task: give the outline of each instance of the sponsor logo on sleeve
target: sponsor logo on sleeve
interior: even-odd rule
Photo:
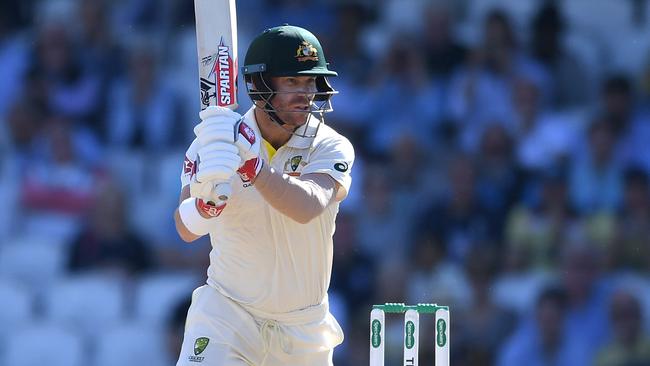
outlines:
[[[183,174],[188,176],[191,178],[195,173],[196,175],[196,162],[192,161],[186,156],[184,160],[183,170]]]
[[[334,169],[340,172],[346,172],[349,168],[349,167],[348,163],[344,162],[339,162],[335,164],[334,165]]]
[[[239,131],[246,140],[252,145],[254,144],[256,140],[256,136],[253,130],[246,123],[242,122],[239,125]]]

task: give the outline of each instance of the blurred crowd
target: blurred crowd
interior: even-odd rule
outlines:
[[[333,310],[347,338],[334,354],[336,366],[368,364],[368,322],[371,305],[386,302],[433,302],[451,306],[451,357],[453,365],[587,365],[610,366],[650,365],[650,2],[645,0],[459,0],[237,0],[241,61],[251,38],[268,27],[284,23],[306,27],[321,39],[329,62],[340,75],[330,81],[339,92],[325,122],[349,138],[357,151],[352,188],[338,215],[330,299]],[[188,246],[175,233],[172,214],[178,199],[183,152],[191,142],[200,104],[192,1],[172,0],[12,0],[0,4],[0,360],[2,365],[171,365],[175,362],[191,290],[205,280],[210,244],[205,238]],[[387,365],[400,364],[403,318],[388,316]],[[421,362],[432,364],[433,322],[425,321],[420,343]],[[252,105],[241,89],[239,113]]]

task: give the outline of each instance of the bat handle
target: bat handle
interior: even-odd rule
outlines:
[[[220,205],[227,202],[229,198],[232,194],[232,189],[230,183],[226,181],[217,183],[213,186],[212,195],[215,205]]]

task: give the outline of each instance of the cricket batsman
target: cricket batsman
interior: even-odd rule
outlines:
[[[193,292],[191,306],[187,316],[183,343],[177,366],[299,365],[308,366],[332,365],[333,348],[343,342],[343,332],[329,310],[327,294],[333,261],[333,236],[339,204],[346,196],[351,182],[350,172],[354,159],[354,151],[350,142],[324,123],[324,114],[331,111],[330,99],[335,92],[326,78],[338,75],[329,69],[320,42],[311,32],[295,26],[284,25],[266,30],[254,39],[247,51],[243,68],[247,91],[254,105],[244,116],[222,107],[209,107],[200,113],[201,121],[194,129],[196,137],[187,150],[181,178],[182,184],[179,208],[174,212],[178,234],[188,243],[208,234],[212,245],[206,284]],[[229,182],[233,193],[225,203],[213,197],[213,187],[220,182]]]

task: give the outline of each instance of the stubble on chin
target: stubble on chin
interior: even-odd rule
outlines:
[[[285,116],[281,117],[283,121],[285,121],[287,127],[292,131],[304,125],[308,120],[308,115],[303,114],[299,114],[291,113],[293,114],[288,114]]]

